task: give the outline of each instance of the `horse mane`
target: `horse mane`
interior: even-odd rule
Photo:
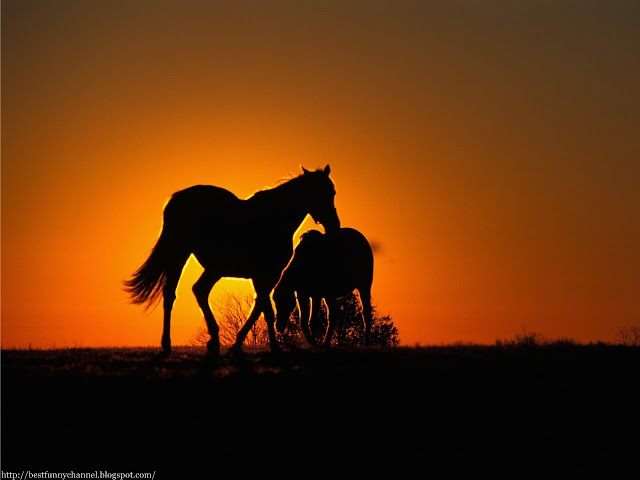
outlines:
[[[278,179],[273,186],[267,186],[255,192],[245,200],[260,199],[264,199],[271,197],[275,194],[288,192],[292,188],[299,186],[300,180],[304,178],[304,174],[294,175],[296,174],[289,174]]]

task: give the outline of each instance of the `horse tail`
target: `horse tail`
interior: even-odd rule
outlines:
[[[123,281],[125,291],[129,294],[132,303],[140,305],[146,304],[147,309],[156,304],[160,298],[167,280],[166,261],[170,253],[169,248],[171,243],[168,239],[164,228],[157,242],[146,261],[133,274],[131,279]]]

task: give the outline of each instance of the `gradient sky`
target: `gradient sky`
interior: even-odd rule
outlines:
[[[161,308],[147,314],[128,302],[120,284],[144,261],[160,230],[163,204],[171,193],[194,184],[218,184],[243,198],[289,174],[330,164],[338,192],[336,203],[343,225],[361,230],[377,248],[373,295],[379,311],[392,316],[405,345],[463,341],[489,343],[529,329],[550,338],[571,337],[580,341],[614,341],[621,326],[640,325],[640,3],[636,1],[486,1],[462,0],[384,1],[2,0],[2,347],[160,345]],[[191,259],[179,287],[173,323],[173,344],[186,344],[203,321],[190,289],[202,268]],[[223,291],[249,289],[247,282],[222,281],[212,290],[212,304]]]

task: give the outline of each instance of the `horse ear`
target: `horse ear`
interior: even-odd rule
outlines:
[[[309,170],[305,169],[302,165],[300,165],[301,171],[302,169],[303,174],[307,174],[310,173]]]
[[[330,166],[328,163],[324,169],[324,173],[327,175],[331,174],[330,173]]]

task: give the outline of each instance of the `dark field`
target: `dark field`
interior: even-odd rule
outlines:
[[[562,344],[506,347],[468,346],[374,349],[289,350],[276,355],[264,350],[247,350],[243,358],[208,361],[202,348],[177,348],[168,358],[157,356],[157,349],[141,348],[30,350],[2,350],[2,470],[95,471],[156,471],[156,478],[191,478],[195,472],[209,472],[204,479],[229,474],[236,476],[270,472],[284,477],[380,474],[405,477],[418,469],[445,468],[452,472],[497,473],[514,464],[526,469],[513,474],[542,470],[552,463],[557,473],[610,464],[609,474],[629,461],[637,469],[639,401],[640,347]]]

